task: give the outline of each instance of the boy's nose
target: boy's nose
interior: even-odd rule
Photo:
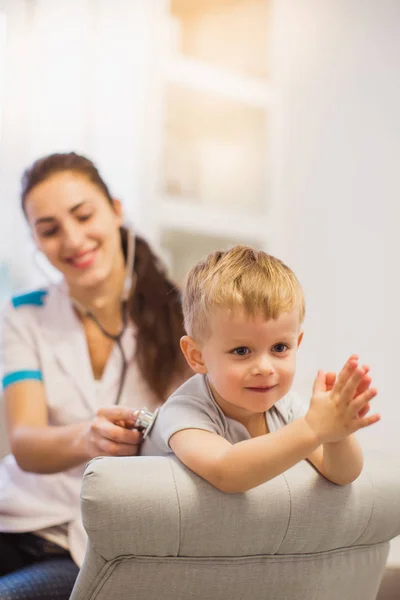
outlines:
[[[272,362],[268,356],[260,356],[256,362],[255,363],[252,370],[253,374],[257,374],[268,375],[274,372],[274,368]]]

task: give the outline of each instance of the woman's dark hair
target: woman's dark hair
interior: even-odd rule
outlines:
[[[165,400],[169,390],[177,378],[187,376],[188,369],[180,348],[179,340],[184,333],[180,291],[167,276],[165,268],[142,237],[136,235],[136,245],[134,267],[135,275],[135,288],[128,301],[128,313],[137,327],[136,342],[136,359],[141,374],[151,390],[155,393],[161,402]],[[111,205],[114,201],[107,186],[93,162],[83,156],[72,152],[51,154],[37,160],[23,173],[21,195],[22,207],[25,213],[25,200],[30,191],[37,185],[57,173],[69,171],[83,175],[102,191]],[[123,251],[126,258],[128,233],[126,227],[121,227],[121,240]]]

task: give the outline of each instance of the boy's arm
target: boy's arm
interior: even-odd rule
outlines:
[[[363,455],[362,450],[354,435],[350,435],[342,440],[323,444],[307,458],[321,474],[334,483],[341,485],[345,485],[354,481],[361,473],[363,466]],[[370,368],[364,365],[363,367],[365,374],[358,387],[355,393],[355,397],[367,391],[371,383],[371,379],[368,373]],[[331,391],[336,381],[336,377],[335,373],[327,373],[323,385],[326,391]],[[358,414],[358,418],[362,418],[366,416],[371,408],[368,401]],[[349,360],[358,360],[357,355],[352,355]],[[371,424],[376,421],[375,416],[373,416]]]
[[[324,477],[336,484],[345,485],[355,480],[361,472],[363,464],[362,451],[354,435],[340,441],[321,444],[302,418],[294,422],[275,432],[240,442],[233,445],[219,435],[202,430],[192,429],[183,430],[173,435],[170,440],[170,446],[175,454],[186,466],[223,492],[232,493],[244,492],[265,482],[284,472],[301,460],[307,458]]]
[[[334,483],[341,485],[345,485],[354,481],[360,475],[363,465],[363,455],[359,444],[354,435],[350,436],[337,442],[332,442],[323,444],[308,456],[308,459],[322,475]]]
[[[230,493],[244,492],[273,478],[308,456],[318,447],[320,443],[316,435],[304,419],[299,419],[275,432],[239,442],[233,445],[217,434],[197,429],[188,429],[177,432],[170,439],[169,443],[171,448],[176,455],[186,466],[223,492]]]
[[[308,458],[324,476],[337,483],[348,483],[348,477],[355,478],[362,462],[361,451],[351,434],[378,421],[379,415],[366,416],[369,409],[369,402],[377,393],[375,389],[364,389],[362,382],[365,378],[366,372],[364,368],[359,368],[356,360],[350,359],[345,365],[331,391],[327,390],[325,373],[319,372],[314,385],[313,395],[309,409],[305,417],[297,420],[277,431],[237,443],[233,445],[223,438],[213,433],[195,429],[180,430],[170,437],[169,445],[178,458],[189,468],[222,491],[232,493],[245,491],[263,483],[282,473],[302,459]],[[355,471],[350,474],[346,471],[346,479],[340,480],[342,470],[348,468]]]

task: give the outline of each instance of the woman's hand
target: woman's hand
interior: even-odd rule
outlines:
[[[98,456],[133,456],[138,454],[139,447],[142,441],[142,434],[133,428],[136,421],[136,415],[132,408],[121,406],[101,407],[97,412],[95,418],[87,424],[83,434],[83,440],[86,445],[89,460]]]

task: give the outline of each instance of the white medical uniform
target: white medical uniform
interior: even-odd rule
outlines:
[[[65,425],[93,419],[97,408],[115,403],[120,380],[122,361],[118,345],[114,345],[100,383],[94,380],[84,329],[70,302],[65,282],[44,289],[14,297],[4,310],[0,326],[1,357],[0,362],[3,373],[3,388],[22,380],[38,380],[44,383],[47,399],[49,425]],[[52,531],[61,531],[61,526],[65,527],[67,545],[76,563],[81,566],[87,541],[80,519],[80,489],[84,465],[59,473],[46,475],[25,472],[20,469],[11,454],[0,462],[0,532],[39,532],[52,540]],[[157,400],[140,375],[134,358],[135,348],[135,326],[130,323],[123,334],[122,343],[129,366],[119,404],[136,408],[146,407],[151,411],[157,407]]]

